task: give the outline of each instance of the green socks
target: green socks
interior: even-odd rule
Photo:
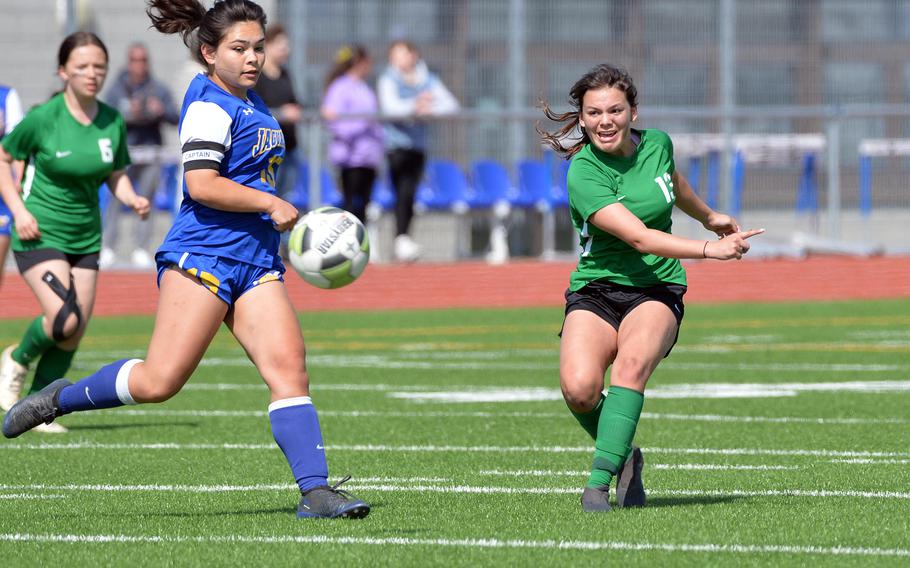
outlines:
[[[39,316],[31,322],[17,348],[13,351],[11,355],[14,360],[23,366],[27,367],[50,348],[55,346],[56,342],[52,339],[47,337],[43,329],[43,316]]]
[[[593,440],[597,440],[597,432],[598,424],[602,408],[605,398],[602,393],[600,399],[592,410],[586,413],[578,413],[570,409],[570,411],[575,418],[586,432],[590,435]]]
[[[28,394],[32,394],[38,392],[55,380],[63,378],[69,369],[76,351],[65,351],[56,346],[53,346],[45,352],[39,361],[35,371],[35,375]]]
[[[31,322],[18,346],[11,355],[16,362],[27,367],[36,359],[40,358],[31,387],[28,394],[36,393],[55,380],[64,376],[68,371],[76,351],[66,351],[56,346],[56,342],[45,334],[43,327],[43,316],[39,316]]]
[[[630,452],[638,421],[642,410],[644,397],[642,393],[624,387],[610,386],[606,397],[603,401],[598,422],[592,471],[587,483],[588,487],[608,487],[612,479],[621,469]]]

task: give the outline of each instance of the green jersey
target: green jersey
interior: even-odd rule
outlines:
[[[676,198],[673,190],[672,175],[675,170],[672,142],[667,134],[658,130],[633,130],[633,135],[640,135],[640,141],[633,155],[627,158],[605,154],[589,143],[576,154],[568,170],[567,179],[571,219],[579,234],[582,251],[576,268],[571,276],[570,289],[576,291],[592,281],[603,279],[617,284],[638,287],[648,287],[661,284],[686,284],[685,272],[679,260],[641,253],[617,237],[596,227],[588,221],[595,212],[610,204],[621,203],[649,228],[670,233],[672,222],[671,215]]]
[[[113,108],[99,101],[97,115],[91,124],[83,125],[76,121],[67,108],[62,94],[58,94],[46,103],[33,109],[0,144],[15,160],[29,160],[34,171],[25,177],[24,198],[26,209],[36,218],[41,235],[41,239],[24,241],[13,231],[12,250],[19,251],[52,248],[68,253],[83,254],[98,252],[101,247],[101,219],[99,207],[99,188],[112,172],[124,169],[130,162],[126,141],[125,124],[120,114]]]

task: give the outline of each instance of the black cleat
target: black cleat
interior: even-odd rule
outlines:
[[[586,512],[610,512],[612,508],[609,503],[609,486],[596,488],[586,487],[584,488],[581,498],[582,509]]]
[[[617,505],[619,508],[632,507],[644,507],[646,503],[646,494],[643,486],[641,474],[644,463],[643,455],[639,447],[633,446],[630,454],[617,478],[616,495]]]
[[[347,476],[333,486],[322,486],[311,489],[302,495],[297,511],[298,518],[347,518],[358,519],[366,517],[370,511],[370,506],[362,500],[357,499],[346,491],[338,489],[339,486],[349,480],[351,476]]]
[[[61,415],[59,411],[59,393],[63,388],[73,383],[65,379],[58,379],[37,393],[30,395],[16,403],[5,415],[2,426],[3,434],[6,438],[14,438],[41,424],[51,424],[55,418]]]

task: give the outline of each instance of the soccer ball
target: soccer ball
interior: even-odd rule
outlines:
[[[352,213],[336,207],[322,207],[311,211],[299,220],[291,232],[289,242],[289,258],[293,267],[306,282],[323,289],[339,288],[350,284],[362,274],[368,262],[370,254],[369,241],[363,224]]]

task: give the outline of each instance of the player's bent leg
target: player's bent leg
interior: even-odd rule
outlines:
[[[272,393],[269,416],[274,438],[285,455],[301,493],[298,511],[299,518],[363,518],[369,513],[370,505],[338,488],[346,479],[334,485],[328,485],[328,469],[323,440],[317,414],[309,394],[308,378],[305,366],[305,349],[298,319],[282,282],[272,281],[251,288],[236,301],[233,309],[226,319],[226,323],[256,366]],[[268,313],[268,319],[261,316]]]
[[[43,279],[44,275],[50,273],[57,279],[66,282],[69,286],[70,278],[70,268],[67,261],[59,259],[50,259],[38,263],[26,269],[23,273],[23,278],[32,291],[38,301],[43,315],[32,321],[19,343],[11,353],[12,359],[19,365],[27,369],[33,361],[39,357],[46,351],[56,344],[53,334],[53,323],[58,320],[64,306],[64,302],[55,291],[51,289]],[[75,329],[75,316],[64,318],[64,324]]]
[[[226,324],[248,355],[272,393],[271,401],[301,396],[309,396],[308,374],[306,370],[304,341],[299,322],[283,283],[276,280],[253,287],[237,299],[232,310],[225,319]]]
[[[228,312],[228,305],[206,287],[199,284],[197,279],[177,269],[168,269],[161,275],[159,302],[152,336],[144,363],[137,365],[130,375],[128,383],[131,396],[138,403],[156,403],[166,401],[180,391],[198,365]]]
[[[599,315],[593,312],[579,309],[568,313],[563,327],[560,354],[560,381],[564,397],[573,415],[596,443],[605,400],[603,395],[604,373],[616,355],[617,345],[617,330]],[[583,511],[601,513],[610,511],[609,488],[613,473],[597,467],[599,464],[596,453],[591,475],[581,495],[581,503]]]
[[[656,301],[648,301],[637,306],[627,314],[620,325],[618,339],[619,349],[610,374],[610,384],[643,392],[650,376],[673,344],[679,327],[675,316],[667,305]]]
[[[646,495],[642,481],[643,455],[640,449],[632,445],[643,405],[644,398],[643,391],[651,374],[675,341],[678,325],[676,318],[668,306],[659,302],[650,301],[639,305],[629,312],[620,324],[618,353],[611,369],[610,385],[601,418],[595,454],[595,468],[600,467],[612,471],[617,477],[617,507],[640,507],[646,504]]]
[[[573,415],[592,438],[596,438],[597,424],[603,399],[604,373],[616,355],[616,330],[608,323],[594,313],[582,309],[568,313],[563,327],[560,352],[560,383],[564,399]]]
[[[39,424],[52,422],[56,417],[73,412],[116,407],[128,404],[163,401],[178,392],[201,358],[227,312],[226,304],[182,273],[168,270],[162,277],[156,325],[149,351],[149,360],[144,363],[138,359],[123,359],[103,367],[93,374],[73,384],[63,379],[56,381],[41,391],[20,401],[8,412],[3,424],[3,432],[6,437],[15,437]]]
[[[98,270],[77,267],[72,268],[71,289],[65,292],[59,290],[57,295],[65,297],[63,311],[76,314],[75,329],[70,325],[64,332],[65,337],[42,354],[35,369],[35,374],[28,394],[39,392],[56,379],[65,377],[70,368],[73,359],[86,329],[94,307]],[[46,425],[43,431],[62,434],[63,429],[57,424]]]
[[[42,277],[46,274],[51,274],[56,279],[63,278],[69,283],[69,264],[65,260],[50,258],[30,266],[23,271],[23,277],[39,302],[43,315],[36,318],[29,325],[18,344],[8,347],[0,357],[0,407],[8,411],[19,399],[30,364],[41,356],[56,344],[52,331],[52,322],[58,320],[65,322],[75,329],[75,318],[61,318],[57,317],[64,311],[64,302],[57,293],[48,286]]]

